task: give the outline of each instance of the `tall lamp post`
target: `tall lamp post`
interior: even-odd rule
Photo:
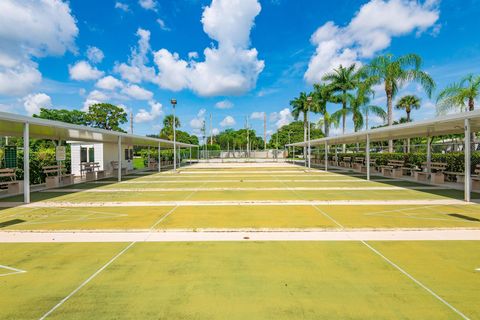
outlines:
[[[309,96],[307,98],[307,116],[308,134],[308,153],[307,151],[308,159],[308,167],[310,170],[311,166],[311,152],[310,133],[311,127],[309,118],[310,108],[312,100],[312,98],[313,97]]]
[[[171,103],[173,108],[173,124],[172,122],[173,130],[173,137],[174,155],[174,171],[176,171],[176,157],[177,159],[176,151],[177,153],[176,144],[176,124],[175,107],[178,101],[175,99],[171,99]]]

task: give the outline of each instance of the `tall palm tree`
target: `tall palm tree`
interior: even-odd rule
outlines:
[[[323,81],[327,81],[332,88],[334,92],[338,92],[337,98],[342,104],[342,108],[340,112],[342,120],[342,133],[345,134],[346,128],[346,117],[348,113],[347,104],[351,96],[350,91],[356,89],[359,79],[359,70],[357,69],[355,63],[346,68],[341,65],[336,69],[333,70],[333,72],[325,74],[322,78]]]
[[[161,131],[161,135],[167,136],[169,140],[173,140],[173,124],[175,120],[175,127],[178,128],[181,126],[180,122],[177,116],[174,121],[174,116],[171,114],[166,116],[165,117],[163,121],[163,127]]]
[[[387,114],[383,108],[379,106],[367,104],[366,104],[361,107],[362,112],[365,116],[365,129],[368,130],[369,128],[369,114],[373,114],[379,117],[385,122],[387,119]]]
[[[480,75],[476,76],[471,74],[466,76],[458,83],[454,83],[444,89],[437,97],[437,114],[444,114],[451,109],[459,108],[462,112],[466,110],[471,111],[475,110],[475,101],[480,95]]]
[[[292,114],[295,120],[299,120],[300,114],[303,114],[304,132],[304,141],[307,141],[307,137],[308,115],[309,108],[307,99],[310,94],[304,93],[306,92],[301,92],[299,96],[299,97],[296,98],[290,101],[290,105],[293,107]],[[306,155],[306,146],[304,146],[304,155]]]
[[[339,117],[334,117],[328,112],[327,107],[328,102],[339,103],[338,97],[334,95],[334,91],[331,85],[321,84],[314,84],[314,90],[312,94],[313,101],[312,106],[312,111],[320,114],[324,117],[317,124],[321,125],[325,135],[327,137],[329,136],[330,128],[333,124],[337,129],[339,125]]]
[[[412,110],[417,110],[420,108],[421,104],[421,99],[418,97],[414,95],[406,95],[401,98],[396,104],[395,108],[398,110],[405,110],[407,116],[406,118],[407,122],[411,122],[411,117],[410,115]]]
[[[425,71],[421,70],[422,65],[422,61],[421,57],[415,54],[407,54],[399,57],[395,57],[391,54],[386,54],[375,58],[366,66],[365,70],[369,76],[373,77],[376,81],[376,83],[383,83],[387,100],[387,108],[388,124],[390,127],[393,123],[393,114],[392,103],[395,96],[403,85],[408,82],[414,81],[419,83],[430,97],[435,87],[435,82]],[[389,140],[389,152],[393,152],[393,141]]]

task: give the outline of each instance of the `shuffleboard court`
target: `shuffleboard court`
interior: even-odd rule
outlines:
[[[119,183],[112,178],[32,193],[32,204],[22,205],[20,196],[0,199],[0,267],[1,284],[0,297],[3,302],[0,314],[1,319],[112,319],[164,318],[169,319],[299,319],[337,318],[434,319],[474,319],[480,317],[477,301],[477,290],[480,285],[480,240],[480,205],[462,201],[462,192],[448,187],[426,185],[417,182],[376,176],[368,182],[363,174],[347,171],[308,170],[288,164],[235,166],[227,164],[201,164],[182,168],[178,172],[148,172],[127,176]]]

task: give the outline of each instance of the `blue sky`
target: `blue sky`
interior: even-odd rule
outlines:
[[[402,0],[340,1],[274,0],[175,0],[120,0],[116,1],[72,0],[68,3],[57,0],[4,0],[0,5],[0,110],[30,115],[43,105],[58,108],[81,109],[94,102],[103,101],[121,105],[135,116],[135,132],[141,134],[157,133],[164,115],[171,113],[170,98],[178,99],[177,110],[184,130],[198,134],[202,121],[212,115],[214,129],[221,130],[229,127],[242,128],[248,116],[250,124],[262,135],[263,124],[259,113],[266,112],[269,132],[292,120],[289,111],[289,101],[301,91],[309,91],[313,82],[317,82],[323,73],[340,63],[366,63],[372,56],[388,52],[397,55],[413,52],[420,54],[424,60],[424,68],[436,79],[439,89],[469,73],[480,73],[480,47],[478,21],[480,14],[480,0],[437,0],[415,1]],[[422,110],[415,112],[412,117],[417,120],[435,117],[434,105],[415,84],[409,84],[398,94],[415,93],[423,98]],[[376,104],[385,105],[381,88],[377,88]],[[395,112],[396,119],[403,114]],[[333,111],[339,106],[331,105]]]

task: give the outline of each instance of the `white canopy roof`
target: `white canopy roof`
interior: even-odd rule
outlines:
[[[118,137],[122,137],[122,143],[132,145],[158,147],[159,142],[162,148],[173,148],[173,141],[130,134],[78,125],[43,119],[24,116],[15,114],[0,112],[0,136],[14,136],[21,137],[23,134],[23,127],[25,123],[29,124],[30,137],[41,139],[62,140],[66,141],[69,140],[89,142],[114,143],[118,143]],[[177,142],[177,147],[197,147],[195,145]]]
[[[382,141],[420,137],[430,137],[443,135],[464,133],[465,120],[469,118],[472,132],[480,131],[480,110],[475,111],[466,112],[435,118],[436,119],[408,123],[385,127],[348,134],[317,139],[310,141],[311,146],[322,145],[326,143],[330,145],[337,144],[350,144],[365,141],[368,134],[371,141]],[[309,142],[299,142],[286,145],[289,146],[305,146]]]

